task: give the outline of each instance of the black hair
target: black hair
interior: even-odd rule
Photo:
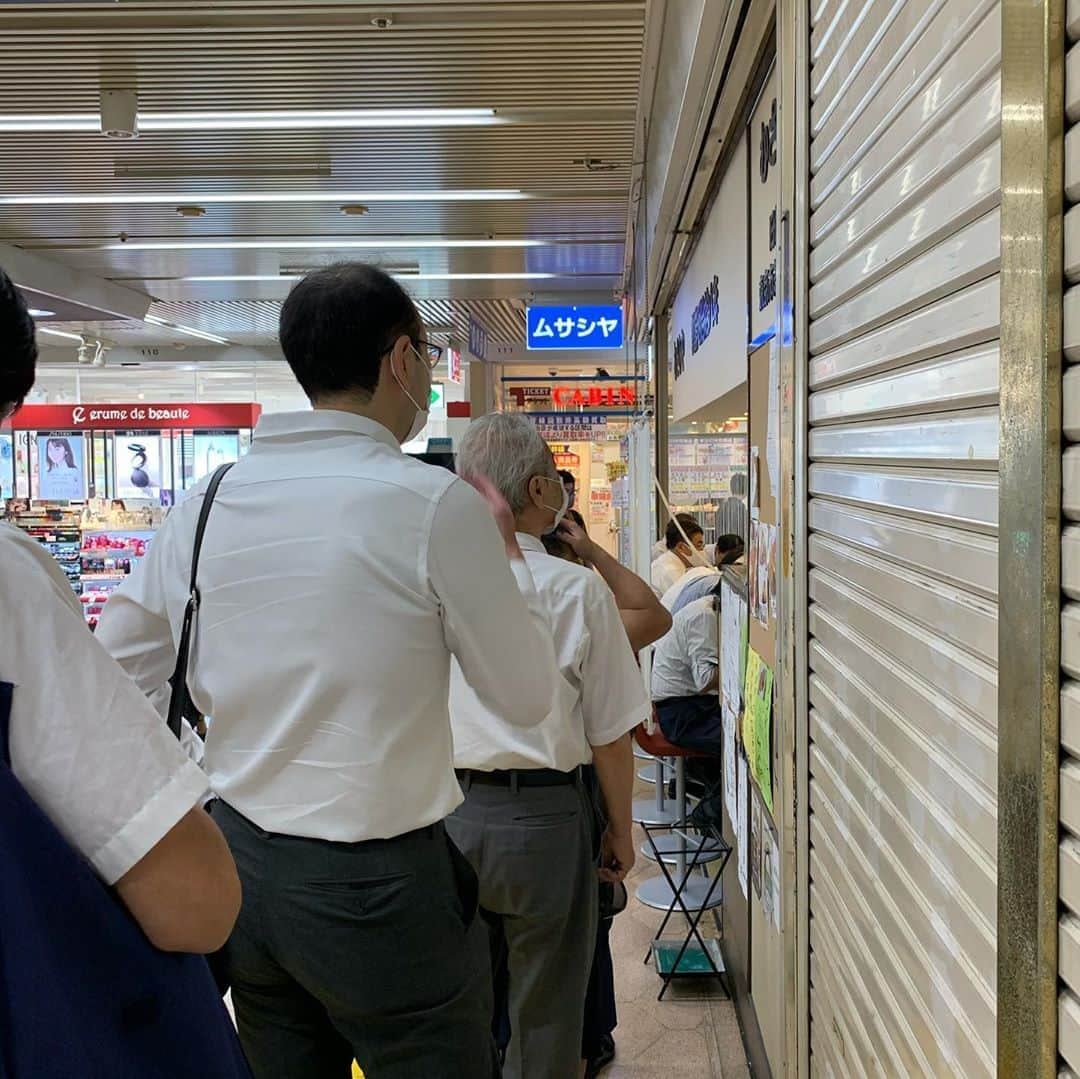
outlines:
[[[576,479],[570,471],[563,469],[557,470],[560,478],[564,485],[568,484],[576,488]]]
[[[421,318],[410,296],[395,279],[378,267],[358,262],[342,262],[314,270],[297,283],[283,304],[279,321],[279,338],[285,357],[302,388],[312,401],[331,393],[353,391],[369,399],[378,385],[383,358],[401,334],[416,339],[421,331]]]
[[[688,514],[677,514],[675,519],[669,522],[665,534],[665,542],[668,550],[674,550],[683,540],[682,532],[685,532],[687,539],[692,540],[695,535],[704,534],[704,530],[695,518]],[[678,529],[681,524],[682,531]]]
[[[730,481],[730,492],[733,497],[745,497],[747,490],[747,478],[746,474],[740,471],[733,474]]]
[[[732,556],[737,557],[742,554],[745,548],[743,537],[737,534],[728,533],[718,537],[715,546],[716,565],[721,565],[730,560],[734,560]]]
[[[587,533],[587,530],[583,516],[575,509],[568,509],[566,516],[574,521],[581,529]]]
[[[0,412],[20,406],[34,384],[36,363],[38,355],[34,323],[24,299],[6,273],[0,268]]]
[[[48,451],[54,444],[61,446],[64,452],[65,462],[68,468],[74,469],[76,466],[73,451],[69,439],[65,437],[49,437],[47,441],[46,450],[46,457],[47,471],[52,471],[54,467],[52,460],[48,455]]]

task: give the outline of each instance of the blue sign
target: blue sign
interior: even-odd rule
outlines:
[[[548,306],[527,308],[527,349],[532,350],[616,350],[624,348],[624,322],[622,306],[614,305],[598,306]]]
[[[487,346],[487,334],[485,328],[471,316],[468,320],[469,340],[469,352],[478,359],[482,361],[486,360]]]

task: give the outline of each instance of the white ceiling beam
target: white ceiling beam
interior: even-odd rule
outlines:
[[[143,320],[150,308],[153,299],[149,295],[72,268],[64,264],[14,246],[0,245],[0,265],[17,285],[25,289],[89,308],[119,319]]]

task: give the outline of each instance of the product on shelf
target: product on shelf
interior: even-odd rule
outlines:
[[[79,507],[71,508],[67,503],[43,501],[11,500],[8,504],[7,519],[36,539],[56,561],[77,596],[81,590],[81,575],[80,554],[81,540]]]

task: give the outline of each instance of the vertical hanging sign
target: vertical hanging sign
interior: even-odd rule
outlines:
[[[750,182],[750,300],[749,345],[753,350],[775,335],[778,283],[779,239],[778,202],[779,159],[776,72],[774,67],[766,81],[748,127]]]

